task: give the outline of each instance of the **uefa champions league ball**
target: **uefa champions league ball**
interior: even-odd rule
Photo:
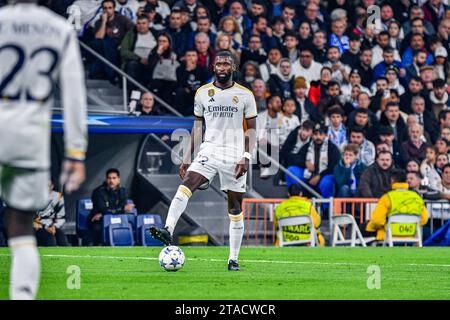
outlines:
[[[183,252],[179,247],[175,246],[167,246],[161,250],[159,257],[159,261],[160,265],[164,270],[169,271],[177,271],[181,269],[184,265],[185,261],[185,256]]]

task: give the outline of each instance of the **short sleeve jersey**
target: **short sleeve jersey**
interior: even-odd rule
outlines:
[[[257,116],[257,111],[255,99],[253,93],[246,88],[236,83],[234,83],[231,87],[224,89],[217,87],[212,82],[199,88],[196,93],[194,104],[194,114],[195,116],[204,118],[206,129],[203,142],[200,150],[208,149],[212,153],[219,158],[223,156],[229,158],[240,159],[245,151],[244,148],[245,143],[244,134],[244,119],[249,119]]]

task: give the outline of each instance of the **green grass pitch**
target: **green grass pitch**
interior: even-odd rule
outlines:
[[[450,299],[450,248],[318,248],[296,247],[285,248],[263,247],[245,247],[241,249],[240,260],[241,272],[229,272],[227,268],[228,247],[182,247],[187,259],[184,268],[177,272],[167,272],[161,269],[157,260],[161,247],[138,247],[126,248],[94,247],[74,248],[40,248],[42,271],[39,299],[219,299],[227,300],[236,299],[439,299]],[[8,299],[10,257],[8,248],[0,248],[0,299]],[[67,286],[70,275],[67,268],[74,265],[80,268],[81,289],[70,290]],[[367,284],[374,284],[372,269],[374,265],[380,268],[380,289],[369,289]]]

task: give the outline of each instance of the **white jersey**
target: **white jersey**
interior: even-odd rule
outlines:
[[[77,38],[72,26],[59,16],[47,9],[33,4],[18,4],[0,8],[0,163],[22,168],[38,168],[47,169],[50,165],[50,124],[53,102],[53,89],[58,79],[64,110],[64,124],[66,156],[74,159],[83,160],[87,146],[86,127],[86,91],[84,81],[84,73]]]
[[[200,148],[201,151],[207,149],[219,159],[229,159],[233,161],[237,161],[241,159],[245,151],[244,125],[244,119],[252,118],[257,116],[256,102],[253,93],[246,88],[236,83],[232,87],[225,89],[217,88],[212,82],[199,88],[196,92],[194,106],[194,115],[198,117],[203,117],[205,122],[206,130],[203,143]]]

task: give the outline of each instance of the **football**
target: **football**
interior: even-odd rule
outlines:
[[[160,265],[164,270],[169,271],[177,271],[181,269],[184,265],[185,261],[185,256],[183,252],[179,247],[175,246],[167,246],[161,250],[159,257],[159,261]]]

